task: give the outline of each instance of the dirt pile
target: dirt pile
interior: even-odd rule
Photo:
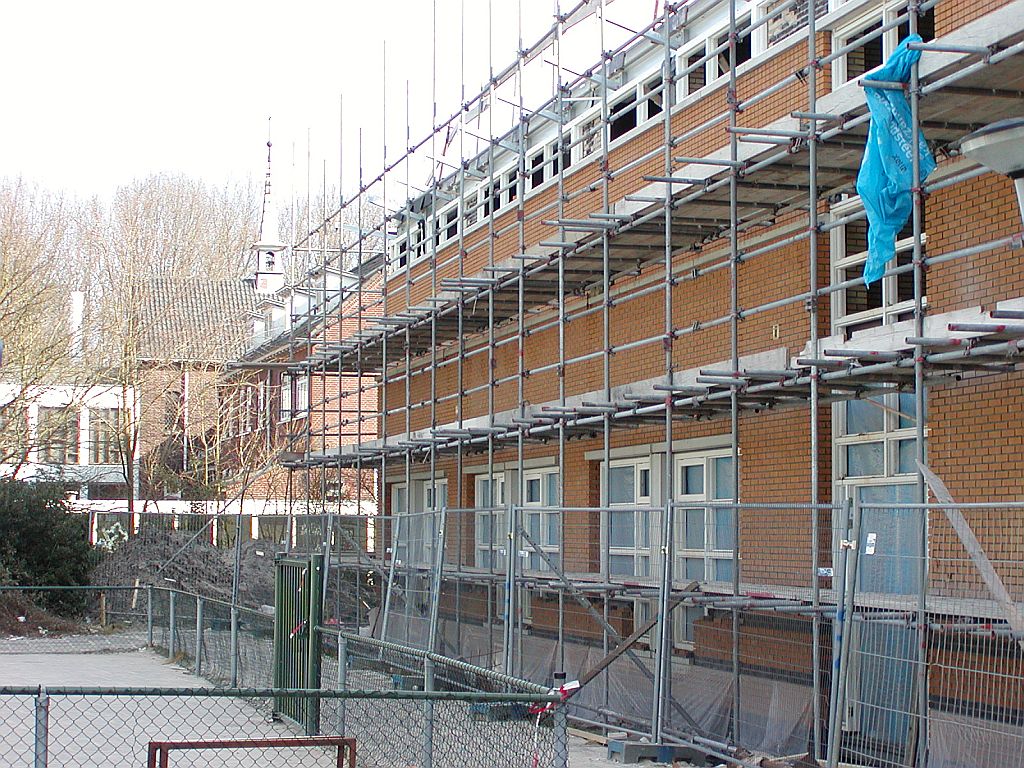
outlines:
[[[83,626],[77,622],[66,619],[49,612],[35,605],[29,597],[22,593],[2,593],[0,597],[0,637],[14,637],[72,634],[83,631]]]
[[[235,558],[235,548],[218,548],[205,539],[190,540],[195,534],[181,531],[162,531],[133,537],[105,556],[93,573],[93,584],[132,585],[136,583],[171,586],[206,597],[230,601]],[[241,605],[255,607],[274,604],[274,546],[264,541],[243,541],[241,554],[239,588],[239,601]]]

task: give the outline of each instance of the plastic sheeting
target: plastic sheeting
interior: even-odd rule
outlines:
[[[740,745],[776,756],[806,751],[812,716],[812,689],[807,685],[744,674],[740,676]],[[734,678],[730,671],[692,664],[678,657],[672,663],[671,702],[665,713],[667,728],[691,733],[692,728],[678,709],[684,709],[707,736],[719,739],[726,737],[732,707]],[[592,720],[600,710],[609,710],[645,723],[650,722],[654,684],[630,659],[623,655],[573,697],[574,713]],[[502,659],[502,628],[498,625],[491,630],[481,625],[443,620],[440,629],[447,655],[458,653],[459,658],[485,667]],[[527,635],[522,638],[521,677],[542,684],[551,684],[554,672],[560,668],[557,641],[548,636]],[[605,654],[600,646],[565,641],[563,649],[565,671],[569,680],[577,679],[598,664]],[[653,678],[654,661],[651,652],[637,650],[637,655]],[[395,620],[389,639],[400,642],[405,635],[404,621]],[[409,635],[414,641],[426,627],[422,620],[412,619]]]
[[[1024,768],[1024,751],[1021,747],[1024,736],[1024,724],[1013,725],[937,711],[933,709],[929,717],[929,751],[928,768],[974,768],[978,766],[998,766],[1002,768]]]
[[[895,255],[895,237],[906,223],[912,211],[913,159],[913,137],[911,108],[903,91],[864,87],[871,118],[865,151],[856,186],[866,212],[869,224],[868,240],[869,254],[864,271],[865,284],[869,285],[881,278],[887,264]],[[885,64],[878,70],[864,77],[865,81],[892,82],[909,82],[913,65],[920,59],[920,52],[907,48],[909,43],[923,41],[919,35],[910,35],[901,42]],[[924,181],[935,168],[935,162],[923,137],[920,133],[919,160],[920,181]]]

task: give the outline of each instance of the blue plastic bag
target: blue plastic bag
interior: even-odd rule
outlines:
[[[866,147],[856,185],[868,218],[868,256],[864,271],[865,284],[869,285],[881,277],[888,263],[895,255],[895,237],[907,222],[913,207],[911,191],[913,184],[912,162],[913,144],[911,110],[904,91],[864,87],[871,118]],[[920,52],[908,48],[907,43],[923,41],[919,35],[911,35],[902,41],[881,69],[864,77],[867,81],[909,82],[913,65],[920,57]],[[935,168],[935,161],[920,132],[919,150],[921,183]]]

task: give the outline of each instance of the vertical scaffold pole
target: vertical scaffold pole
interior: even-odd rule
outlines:
[[[738,136],[735,130],[737,126],[738,102],[736,73],[738,33],[737,29],[736,0],[729,0],[729,73],[727,94],[730,134],[729,144],[731,168],[729,178],[729,213],[730,217],[729,238],[730,260],[730,355],[732,371],[739,371],[738,323],[739,319],[738,290],[740,255],[738,229],[738,183],[740,172],[738,166]],[[741,512],[739,505],[739,404],[737,388],[732,386],[730,397],[730,418],[732,478],[733,528],[732,588],[734,597],[739,595],[740,572],[740,523]],[[732,625],[732,651],[731,658],[733,683],[731,736],[734,743],[741,743],[740,730],[741,697],[740,688],[740,609],[735,607],[731,611]]]
[[[668,609],[673,579],[674,563],[673,530],[674,526],[673,457],[673,395],[669,389],[665,397],[664,429],[665,449],[662,465],[661,576],[659,587],[655,682],[652,706],[651,732],[654,743],[662,742],[663,704],[670,694],[672,627]],[[672,184],[665,184],[664,205],[663,318],[665,383],[670,386],[674,383],[673,336],[672,203]],[[664,41],[664,56],[662,78],[663,135],[664,175],[671,178],[673,167],[672,109],[675,84],[671,39],[670,5],[666,2],[663,13],[662,34]]]
[[[927,508],[922,508],[920,512],[918,586],[916,617],[918,640],[918,653],[915,683],[917,694],[916,745],[916,765],[923,768],[927,760],[929,691],[928,668],[928,626],[926,605],[929,573],[928,550],[929,516]],[[912,194],[914,321],[915,336],[919,339],[924,336],[924,302],[925,282],[922,245],[924,203],[920,164],[921,138],[919,61],[912,64],[909,93],[911,112],[912,154]],[[914,361],[915,403],[915,455],[918,468],[916,478],[916,502],[927,503],[927,489],[921,468],[926,462],[925,422],[926,418],[926,386],[924,374],[924,349],[919,344],[915,349]],[[910,0],[907,11],[910,35],[918,34],[919,28],[920,0]]]
[[[820,480],[819,457],[820,446],[819,421],[820,417],[818,367],[813,367],[811,371],[809,414],[809,436],[811,524],[811,599],[814,610],[812,614],[812,737],[815,758],[822,759],[822,725],[821,644],[820,582],[819,574],[820,558]],[[808,7],[807,86],[808,120],[808,269],[810,298],[807,304],[809,319],[809,342],[812,359],[819,358],[819,301],[817,294],[819,277],[818,268],[819,249],[818,244],[819,226],[818,211],[817,153],[818,147],[816,112],[817,108],[817,77],[819,66],[817,54],[817,0],[806,0]]]

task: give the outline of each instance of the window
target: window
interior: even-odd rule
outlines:
[[[608,516],[609,571],[612,576],[650,576],[650,516],[651,474],[649,459],[612,461],[607,473],[607,498],[610,509]]]
[[[637,114],[636,93],[633,92],[609,107],[610,134],[610,140],[614,141],[637,127],[638,123]]]
[[[914,295],[913,273],[909,271],[900,274],[883,278],[869,286],[858,284],[833,294],[832,303],[833,333],[842,335],[848,339],[857,331],[893,323],[913,317]],[[831,229],[832,282],[838,283],[862,277],[868,254],[867,237],[867,220],[861,219]],[[911,265],[913,253],[913,223],[909,221],[896,238],[896,266]],[[833,217],[840,218],[861,209],[858,197],[835,206],[832,210]]]
[[[530,183],[531,189],[536,188],[543,184],[545,175],[544,166],[544,152],[542,151],[532,156],[529,162],[530,174]]]
[[[307,376],[282,373],[280,379],[280,399],[279,420],[284,421],[305,416],[309,408],[309,380]]]
[[[408,560],[408,535],[406,529],[410,519],[409,514],[407,488],[406,484],[394,484],[391,491],[391,520],[392,524],[390,553],[398,565],[404,565]]]
[[[182,430],[183,426],[182,421],[183,413],[181,392],[174,390],[170,390],[163,393],[164,415],[164,433],[170,435],[179,434]]]
[[[17,462],[23,458],[28,446],[27,412],[25,408],[9,404],[0,407],[0,461],[7,463]]]
[[[505,518],[505,482],[503,474],[492,477],[482,475],[476,477],[475,486],[475,521],[476,567],[490,570],[501,570],[504,566],[506,551],[504,544],[507,540],[507,534]]]
[[[742,35],[736,40],[736,61],[737,67],[750,60],[752,56],[752,39],[750,34],[745,34],[750,26],[750,16],[737,20],[738,35]],[[708,62],[710,70],[710,79],[714,79],[730,72],[730,59],[729,50],[726,46],[713,59]],[[724,45],[728,42],[729,35],[726,31],[715,39],[712,50]]]
[[[904,0],[897,2],[887,1],[877,2],[869,12],[856,18],[833,33],[833,50],[838,50],[863,37],[875,33],[873,37],[849,52],[833,61],[833,84],[837,86],[855,79],[878,67],[892,54],[899,42],[909,34],[909,24],[905,21],[897,27],[881,34],[877,31],[906,12],[907,4]],[[918,18],[918,32],[926,42],[934,38],[934,10],[930,9]]]
[[[523,524],[530,538],[557,564],[561,540],[561,513],[559,509],[559,477],[557,469],[546,469],[524,472],[525,494]],[[529,553],[528,569],[546,571],[551,570],[545,561],[529,542],[524,542],[523,549]]]
[[[293,379],[291,375],[283,373],[280,376],[280,388],[279,421],[286,421],[292,418],[293,402]]]
[[[398,534],[400,550],[400,556],[408,565],[420,567],[429,567],[433,565],[436,547],[436,535],[439,529],[439,511],[447,506],[447,483],[443,480],[428,480],[414,482],[414,493],[411,507],[407,510],[405,506],[405,485],[394,487],[401,490],[393,509],[393,514],[397,518],[403,516]],[[435,489],[438,502],[435,505]]]
[[[730,500],[734,499],[733,464],[731,453],[727,451],[717,451],[712,453],[683,455],[676,458],[676,498],[681,505],[676,512],[676,549],[675,578],[682,580],[715,581],[731,581],[733,577],[733,552],[735,548],[735,510],[728,507],[705,507],[700,503],[717,500]]]
[[[294,378],[295,392],[293,402],[293,409],[296,416],[301,416],[306,414],[309,409],[309,378],[303,374]]]
[[[695,93],[704,87],[707,83],[707,63],[700,60],[707,54],[703,46],[685,56],[685,70],[689,70],[680,82],[683,90],[680,95],[683,96]]]
[[[119,408],[91,408],[89,414],[90,442],[90,464],[121,464],[122,456],[120,441],[121,427],[121,413]]]
[[[78,464],[79,423],[77,410],[69,407],[39,407],[37,414],[38,459],[41,463],[58,464]]]
[[[836,440],[838,479],[860,485],[856,478],[879,478],[916,474],[915,419],[915,399],[912,392],[879,394],[862,399],[850,400],[835,406],[838,425]]]

